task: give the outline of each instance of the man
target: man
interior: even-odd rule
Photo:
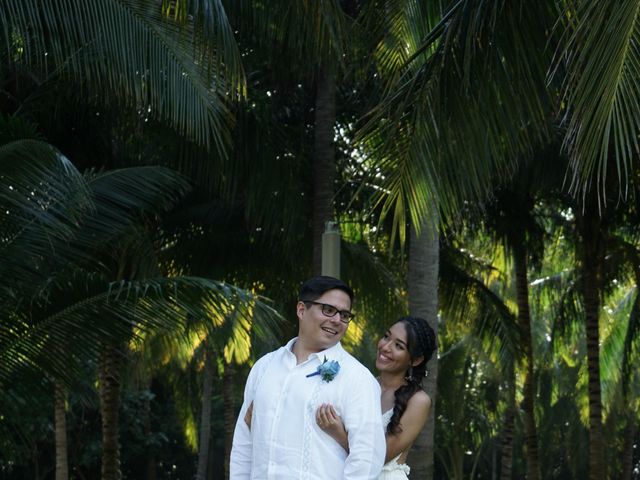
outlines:
[[[376,479],[381,471],[385,455],[385,438],[381,420],[380,387],[369,371],[342,348],[340,342],[352,317],[351,311],[353,292],[347,284],[333,277],[321,276],[308,279],[301,288],[296,309],[299,323],[298,336],[279,349],[266,355],[257,361],[250,372],[245,389],[244,400],[235,429],[231,457],[230,480],[292,479],[329,480]],[[315,416],[317,408],[324,403],[331,403],[342,418],[349,437],[349,452],[345,450],[316,424]]]

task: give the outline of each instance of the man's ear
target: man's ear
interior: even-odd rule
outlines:
[[[305,311],[306,310],[306,306],[303,301],[299,301],[296,307],[297,318],[298,317],[299,319]]]
[[[412,361],[412,366],[416,366],[423,362],[424,360],[424,356],[420,356],[416,358]]]

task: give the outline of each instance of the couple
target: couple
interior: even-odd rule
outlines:
[[[351,312],[353,292],[346,283],[332,277],[321,276],[309,279],[302,285],[296,309],[299,323],[298,336],[279,349],[264,356],[253,366],[246,383],[243,405],[235,428],[231,458],[230,480],[249,479],[310,479],[314,480],[369,479],[401,480],[407,478],[410,469],[404,462],[408,451],[426,421],[432,401],[419,385],[426,365],[436,348],[435,332],[422,319],[404,317],[394,323],[379,342],[376,364],[381,376],[376,380],[367,369],[343,349],[340,343],[353,316]]]

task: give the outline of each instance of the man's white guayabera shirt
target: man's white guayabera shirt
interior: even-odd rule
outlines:
[[[354,480],[377,479],[384,462],[386,445],[382,423],[379,384],[368,370],[338,344],[319,353],[310,355],[306,361],[298,365],[292,349],[295,338],[285,346],[264,356],[253,366],[246,384],[243,404],[236,424],[231,455],[230,479],[275,480]],[[336,441],[318,427],[315,418],[317,408],[324,403],[331,403],[344,422],[349,438],[349,454]],[[307,377],[326,359],[339,361],[340,369],[333,380],[326,382],[318,375]],[[247,425],[243,417],[252,401],[253,405],[251,429]]]

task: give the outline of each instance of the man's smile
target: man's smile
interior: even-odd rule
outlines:
[[[329,327],[321,327],[322,330],[326,332],[332,334],[330,335],[335,335],[339,332],[338,331]]]

